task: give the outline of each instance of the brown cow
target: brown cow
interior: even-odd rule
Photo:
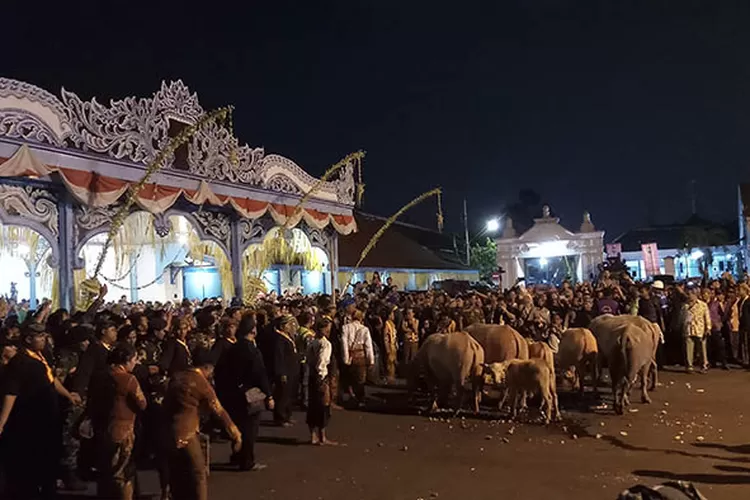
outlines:
[[[437,403],[433,389],[437,385],[443,394],[449,394],[455,385],[458,394],[456,410],[458,412],[462,406],[464,395],[464,386],[468,381],[471,385],[474,397],[473,409],[476,414],[479,410],[479,403],[481,398],[483,377],[483,368],[485,359],[483,347],[466,332],[456,332],[448,334],[433,334],[428,337],[418,351],[410,367],[408,385],[410,393],[414,392],[420,374],[425,375],[428,387],[432,395],[432,410],[436,409]]]
[[[559,347],[559,351],[555,357],[556,366],[558,371],[564,374],[566,378],[572,379],[574,389],[577,384],[582,396],[585,390],[584,383],[585,375],[590,372],[594,392],[598,393],[597,382],[599,377],[598,370],[598,351],[596,339],[590,330],[583,328],[572,328],[563,332]]]
[[[549,423],[552,416],[556,421],[560,419],[555,382],[554,371],[544,360],[538,359],[521,360],[516,359],[487,365],[487,371],[491,376],[495,385],[505,385],[505,392],[500,404],[500,408],[510,396],[512,418],[516,416],[522,399],[529,394],[540,393],[542,398],[542,404],[545,408],[545,423]]]
[[[529,353],[528,344],[524,338],[514,329],[507,325],[485,324],[473,324],[466,330],[484,349],[486,363],[501,362],[512,359],[529,359]]]

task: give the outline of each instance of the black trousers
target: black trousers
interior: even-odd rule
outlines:
[[[261,413],[260,412],[248,415],[246,412],[244,415],[231,416],[233,420],[237,425],[242,437],[242,447],[236,456],[236,460],[239,466],[240,470],[250,470],[255,464],[255,453],[254,448],[258,436]]]
[[[277,423],[282,423],[290,421],[292,414],[292,407],[293,401],[296,395],[296,385],[292,383],[289,379],[283,383],[279,377],[275,382],[274,389],[274,400],[275,404],[274,411],[274,421]]]
[[[709,358],[713,363],[715,365],[725,366],[727,363],[727,352],[723,335],[722,335],[721,331],[713,331],[709,339],[709,343],[710,353]]]

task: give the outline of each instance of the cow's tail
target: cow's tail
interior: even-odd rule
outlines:
[[[628,354],[629,340],[629,336],[623,332],[620,337],[617,365],[622,371],[616,377],[613,377],[614,407],[617,414],[623,414],[627,393],[630,386],[630,374],[631,368]]]

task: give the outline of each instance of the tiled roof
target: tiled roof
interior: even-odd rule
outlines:
[[[462,264],[454,251],[452,237],[433,230],[396,222],[386,231],[359,267],[367,268],[402,269],[427,269],[468,270],[469,268]],[[359,259],[361,253],[372,237],[387,220],[371,214],[356,212],[355,217],[358,228],[358,232],[339,237],[339,267],[354,267]]]
[[[612,243],[621,243],[623,251],[640,251],[642,244],[656,242],[659,248],[668,249],[676,249],[699,246],[719,246],[737,244],[737,229],[734,224],[718,224],[701,218],[694,214],[684,224],[662,225],[656,225],[649,227],[633,229],[626,232],[614,239]]]

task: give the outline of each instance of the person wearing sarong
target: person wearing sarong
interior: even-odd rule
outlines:
[[[352,316],[352,321],[344,326],[342,330],[342,340],[343,360],[349,371],[349,383],[353,391],[355,400],[360,407],[365,405],[365,386],[368,367],[374,363],[374,353],[371,335],[368,328],[362,324],[364,313],[360,310],[355,310]]]
[[[310,343],[307,350],[307,364],[309,372],[309,400],[306,419],[311,435],[311,443],[315,445],[334,445],[338,443],[328,439],[325,432],[331,417],[331,396],[330,371],[332,356],[332,346],[329,340],[332,326],[332,321],[326,317],[322,317],[317,323],[315,329],[315,337]]]
[[[200,418],[199,409],[206,406],[219,418],[232,441],[235,453],[240,449],[242,440],[239,431],[219,401],[208,379],[213,375],[213,369],[211,353],[198,348],[193,359],[194,367],[175,373],[171,379],[164,402],[164,411],[167,421],[165,452],[168,460],[170,490],[172,498],[182,500],[208,500],[207,467],[201,445],[199,432]]]
[[[398,353],[398,347],[397,330],[395,324],[394,308],[390,306],[387,310],[387,315],[385,319],[383,339],[385,355],[384,357],[385,363],[385,371],[386,379],[389,384],[393,383],[395,379],[395,370]]]
[[[135,493],[136,466],[133,451],[135,436],[134,426],[137,414],[145,410],[147,403],[138,381],[132,372],[137,362],[137,353],[135,347],[127,343],[120,343],[114,347],[108,357],[109,369],[105,375],[92,380],[87,410],[94,432],[97,451],[97,467],[98,471],[97,490],[98,498],[118,500],[133,500]]]

